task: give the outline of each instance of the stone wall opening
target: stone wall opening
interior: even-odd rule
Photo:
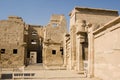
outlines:
[[[17,49],[13,49],[13,54],[17,54],[18,50]]]
[[[1,53],[4,54],[5,54],[5,49],[1,49]]]
[[[88,60],[88,44],[87,43],[83,43],[82,46],[82,59],[84,60]]]
[[[52,54],[55,55],[56,55],[56,50],[52,50]]]

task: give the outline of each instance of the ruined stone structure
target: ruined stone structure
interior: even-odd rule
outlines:
[[[62,69],[71,70],[76,72],[82,75],[84,75],[84,77],[98,77],[104,80],[119,80],[120,78],[120,61],[119,63],[120,51],[120,17],[117,16],[119,16],[118,11],[113,10],[99,9],[93,8],[75,7],[71,12],[69,15],[70,17],[70,32],[67,32],[67,24],[64,15],[57,15],[55,14],[51,16],[49,23],[45,26],[34,25],[26,24],[23,21],[21,17],[11,16],[6,20],[1,20],[0,23],[0,68],[10,68],[33,65],[38,63],[42,63],[44,68],[47,69]]]
[[[1,67],[5,67],[7,68],[11,66],[12,67],[16,67],[20,65],[22,66],[27,65],[39,63],[43,63],[44,67],[52,66],[61,67],[63,64],[64,60],[63,53],[63,46],[64,34],[66,33],[67,29],[66,24],[67,26],[66,21],[64,15],[52,15],[50,21],[47,26],[43,27],[44,26],[26,24],[23,21],[21,17],[11,16],[10,16],[8,20],[1,20],[0,23],[0,28],[1,34],[0,41],[1,45],[0,46],[1,50],[0,59],[1,63]]]
[[[63,47],[64,35],[67,31],[67,26],[66,21],[64,15],[52,15],[52,16],[50,20],[50,21],[47,26],[45,26],[44,36],[43,49],[43,62],[45,66],[46,64],[46,67],[53,66],[57,67],[55,68],[60,68],[63,64],[64,60],[63,62],[64,59],[63,54],[64,56],[63,51]]]
[[[0,53],[1,51],[0,58],[0,66],[3,67],[19,67],[24,65],[25,57],[26,49],[27,51],[25,37],[26,36],[25,32],[27,28],[26,27],[26,26],[21,17],[11,16],[7,19],[9,20],[1,20],[0,23]]]

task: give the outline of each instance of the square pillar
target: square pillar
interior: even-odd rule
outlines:
[[[76,43],[77,41],[76,47],[77,45],[76,49],[77,47],[77,53],[76,51],[77,57],[77,69],[76,69],[78,73],[83,74],[84,72],[84,65],[82,55],[83,55],[82,52],[83,54],[82,48],[82,44],[85,40],[85,37],[83,35],[79,34],[77,34],[77,38]]]
[[[88,45],[89,43],[88,50],[88,77],[94,77],[94,40],[93,31],[92,33],[93,27],[91,26],[89,26],[88,31]]]

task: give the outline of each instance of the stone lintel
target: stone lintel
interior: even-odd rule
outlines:
[[[118,10],[105,9],[99,8],[95,8],[83,7],[76,6],[75,9],[84,10],[90,10],[95,11],[99,11],[106,12],[104,11],[111,12],[116,12],[117,14]]]
[[[80,31],[76,32],[77,35],[84,34],[87,32],[85,31]]]
[[[61,45],[61,43],[57,43],[53,42],[55,43],[49,42],[44,42],[44,44],[49,45],[53,44],[56,45]]]
[[[92,8],[84,7],[76,6],[69,14],[69,16],[72,16],[78,12],[87,11],[88,11],[92,12],[90,11],[94,12],[98,12],[102,13],[106,12],[112,14],[114,14],[114,16],[118,16],[119,15],[118,10],[105,9],[99,8]]]

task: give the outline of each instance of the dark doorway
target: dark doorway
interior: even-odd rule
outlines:
[[[43,60],[42,55],[42,50],[41,45],[40,47],[37,54],[37,63],[42,63],[43,62],[42,58]]]
[[[85,38],[85,42],[82,43],[82,59],[84,60],[88,60],[88,37],[87,33],[84,34]]]

